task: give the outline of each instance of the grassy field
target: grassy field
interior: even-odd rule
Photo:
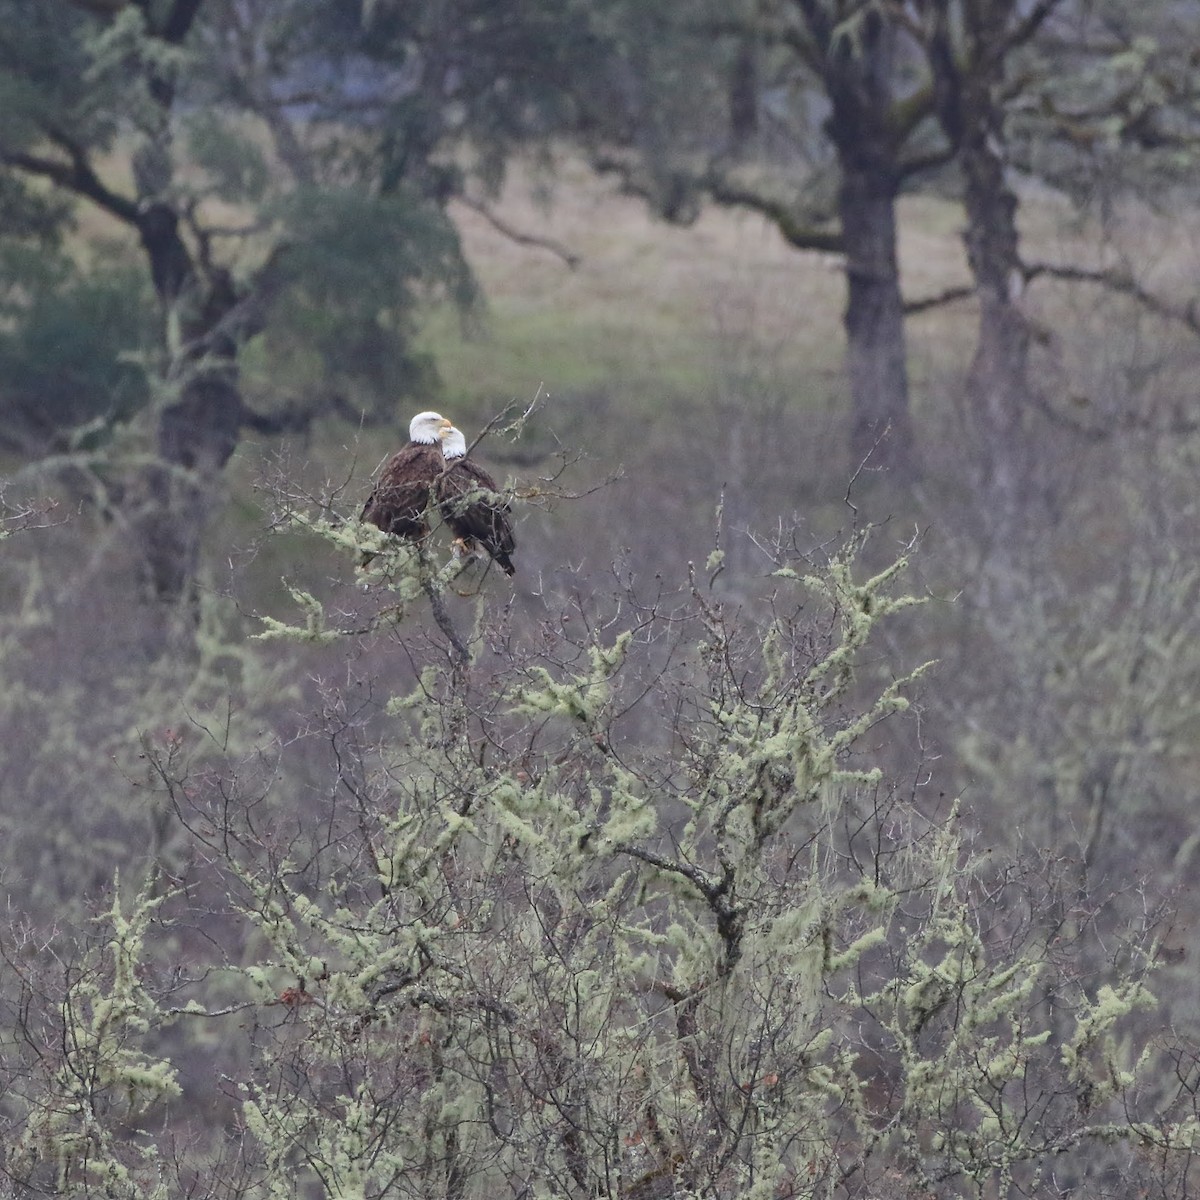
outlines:
[[[735,359],[766,361],[778,377],[791,378],[798,393],[841,391],[843,280],[839,256],[799,253],[786,245],[773,226],[755,214],[709,206],[690,229],[656,222],[642,201],[620,194],[614,183],[578,168],[564,172],[547,201],[527,176],[515,175],[494,211],[515,229],[553,240],[581,259],[573,270],[550,251],[514,243],[474,210],[459,205],[453,213],[488,304],[483,330],[471,335],[446,308],[431,315],[421,342],[437,359],[450,403],[460,399],[472,407],[531,396],[541,384],[551,394],[619,390],[633,415],[644,415],[645,401],[657,394],[699,397],[711,391]],[[902,205],[901,255],[906,286],[917,296],[968,280],[953,205],[934,198],[913,198]],[[962,309],[922,318],[913,331],[919,364],[923,346],[943,342],[948,326],[961,326],[966,315]]]

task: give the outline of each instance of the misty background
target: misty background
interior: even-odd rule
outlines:
[[[518,639],[567,618],[624,629],[634,602],[688,589],[690,563],[729,612],[762,612],[783,545],[816,560],[860,530],[868,575],[912,545],[912,588],[926,601],[891,624],[865,671],[884,680],[935,659],[914,688],[910,720],[870,734],[872,756],[932,814],[956,800],[974,852],[1054,865],[1062,903],[1104,912],[1097,929],[1163,912],[1157,1008],[1137,1015],[1140,1030],[1200,1034],[1194,979],[1200,695],[1197,500],[1200,232],[1200,5],[1184,0],[683,0],[669,5],[626,0],[0,0],[0,449],[4,474],[0,590],[0,883],[9,920],[54,945],[106,907],[117,876],[132,881],[154,861],[185,882],[198,852],[162,797],[153,762],[182,754],[202,773],[234,753],[286,781],[282,821],[319,823],[331,789],[327,761],[302,742],[335,691],[383,698],[411,688],[437,624],[418,600],[390,625],[387,585],[360,573],[356,552],[313,529],[352,529],[375,471],[423,408],[447,414],[472,439],[501,412],[509,415],[473,452],[514,494],[517,577],[474,573],[474,596],[447,595],[455,622]],[[271,621],[295,621],[299,594],[357,638],[255,641]],[[654,742],[662,715],[637,709],[621,728],[630,745]]]

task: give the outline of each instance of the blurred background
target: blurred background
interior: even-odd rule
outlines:
[[[962,803],[979,846],[1055,858],[1082,894],[1144,908],[1172,901],[1167,1019],[1194,1031],[1192,882],[1200,840],[1200,627],[1197,506],[1200,220],[1200,3],[1171,0],[265,0],[0,0],[0,446],[6,538],[0,553],[0,887],[10,910],[45,924],[75,920],[121,868],[170,851],[175,832],[145,777],[146,746],[248,753],[298,737],[330,681],[353,673],[372,649],[253,643],[264,617],[291,618],[290,584],[351,622],[384,603],[359,586],[355,559],[289,519],[355,519],[380,460],[404,442],[413,413],[436,408],[473,436],[501,411],[534,409],[515,435],[487,437],[473,453],[518,491],[516,592],[494,572],[482,584],[489,601],[532,627],[565,598],[610,596],[614,580],[678,588],[721,540],[721,597],[752,608],[765,589],[776,539],[814,552],[838,535],[873,524],[867,563],[885,563],[918,534],[914,571],[927,604],[895,626],[881,673],[933,658],[909,733],[879,740],[880,760]],[[291,801],[318,812],[325,782],[299,758]],[[411,670],[400,653],[372,661],[381,692]]]

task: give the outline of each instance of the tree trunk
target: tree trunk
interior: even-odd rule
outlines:
[[[203,536],[210,516],[219,473],[235,450],[241,425],[242,404],[236,381],[236,365],[232,361],[204,368],[181,385],[179,398],[160,412],[157,439],[159,461],[145,467],[136,524],[150,593],[155,599],[171,604],[187,598],[198,569]]]
[[[239,388],[236,340],[216,335],[220,325],[240,299],[227,275],[219,270],[199,273],[180,235],[177,215],[163,204],[148,205],[138,225],[167,328],[166,386],[176,393],[159,411],[156,443],[159,460],[145,469],[133,524],[141,546],[148,586],[154,598],[171,604],[185,598],[195,577],[216,479],[237,446],[245,412]]]
[[[138,4],[139,18],[120,37],[141,39],[137,51],[128,50],[131,89],[143,88],[151,103],[140,106],[136,127],[141,131],[130,158],[134,195],[110,188],[93,168],[88,144],[73,142],[70,131],[49,120],[44,131],[50,155],[0,146],[2,164],[29,174],[93,204],[138,233],[161,309],[163,395],[158,398],[155,458],[126,488],[127,515],[152,596],[169,604],[184,598],[196,573],[202,537],[218,475],[229,460],[248,417],[240,394],[237,363],[241,344],[262,327],[266,306],[280,280],[276,253],[239,293],[228,272],[211,261],[209,236],[193,225],[191,243],[180,233],[185,211],[174,177],[172,118],[181,50],[205,0],[164,0]],[[124,4],[82,3],[101,18],[115,17]]]
[[[983,136],[964,145],[961,161],[966,181],[965,197],[967,217],[966,247],[979,301],[978,341],[967,378],[967,395],[981,436],[986,485],[998,518],[1009,524],[1015,522],[1024,499],[1031,496],[1028,477],[1032,464],[1028,442],[1031,387],[1029,372],[1030,330],[1018,302],[1022,281],[1015,223],[1016,199],[1004,183],[1002,161]]]
[[[140,542],[149,589],[156,599],[172,605],[188,596],[195,578],[217,478],[236,448],[245,413],[238,382],[239,338],[221,334],[221,325],[240,300],[229,273],[211,262],[203,236],[194,254],[180,233],[181,213],[172,199],[172,115],[176,94],[175,67],[169,58],[150,66],[146,84],[157,114],[144,143],[134,152],[132,166],[138,201],[134,219],[162,310],[166,400],[158,412],[157,445],[158,461],[145,469],[133,523]],[[184,44],[204,0],[173,0],[159,9],[149,29],[151,38],[173,48]]]
[[[745,154],[759,133],[758,102],[758,76],[755,41],[750,37],[743,37],[739,44],[729,84],[729,152],[736,157]]]
[[[826,128],[837,152],[842,178],[839,203],[846,262],[848,300],[844,323],[847,339],[847,364],[852,404],[851,449],[855,459],[911,476],[918,470],[909,403],[903,305],[897,256],[895,202],[899,184],[897,149],[891,126],[892,29],[877,13],[869,13],[855,38],[836,30],[823,4],[800,1],[811,33],[822,54],[825,86],[832,108]]]
[[[1013,0],[996,0],[967,7],[964,56],[954,52],[946,3],[939,5],[939,24],[931,45],[930,59],[940,123],[957,152],[964,180],[965,245],[979,303],[978,341],[967,377],[967,397],[975,430],[981,488],[995,541],[1011,556],[1031,499],[1037,496],[1035,435],[1030,426],[1034,394],[1030,373],[1031,334],[1019,300],[1024,281],[1016,222],[1018,202],[1005,177],[1003,111],[996,97],[1003,82],[1005,57],[1002,49],[1014,9]]]
[[[869,457],[869,465],[882,465],[909,475],[915,470],[916,458],[909,408],[904,322],[896,248],[894,197],[873,171],[844,172],[840,201],[842,227],[846,245],[846,270],[848,301],[844,319],[847,341],[847,367],[852,400],[851,450],[856,463]]]

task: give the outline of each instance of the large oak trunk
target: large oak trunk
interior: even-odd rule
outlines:
[[[964,147],[962,159],[966,180],[967,248],[979,302],[978,341],[967,378],[967,394],[977,432],[989,502],[1005,540],[1009,540],[1021,507],[1036,493],[1028,477],[1034,465],[1029,441],[1032,392],[1029,371],[1030,329],[1018,303],[1022,282],[1015,226],[1016,199],[1004,184],[1002,161],[985,143],[977,146]]]
[[[856,460],[914,475],[917,465],[909,402],[903,305],[897,251],[895,203],[900,180],[895,139],[891,126],[891,31],[883,20],[872,22],[854,46],[832,30],[820,5],[805,8],[815,35],[823,48],[825,83],[832,108],[827,127],[838,156],[842,176],[839,203],[846,262],[848,298],[844,321],[847,340],[847,365],[852,404],[851,449]]]
[[[239,301],[228,276],[219,271],[199,272],[179,233],[177,215],[164,205],[150,205],[146,208],[138,227],[169,332],[165,339],[170,357],[165,371],[168,396],[158,413],[156,444],[158,461],[146,467],[136,497],[135,526],[150,592],[155,598],[171,604],[187,597],[198,568],[202,541],[219,475],[236,448],[245,412],[239,388],[236,340],[220,335],[221,325]]]
[[[869,462],[909,473],[915,469],[915,450],[909,406],[903,307],[896,253],[894,195],[870,172],[858,171],[844,175],[841,193],[841,220],[846,243],[847,305],[844,320],[847,342],[847,367],[852,399],[851,449],[857,463],[869,457]]]
[[[1033,429],[1034,389],[1030,373],[1031,337],[1029,324],[1021,305],[1023,275],[1016,218],[1018,202],[1006,179],[1003,116],[997,93],[1003,83],[1004,57],[997,48],[1003,45],[1014,8],[1012,0],[992,0],[967,11],[965,58],[954,50],[946,8],[941,5],[939,26],[930,55],[940,122],[957,153],[964,180],[965,244],[979,305],[978,340],[965,384],[974,439],[973,454],[994,540],[1004,559],[1012,556],[1030,504],[1042,493],[1037,476],[1037,432]]]
[[[182,386],[180,398],[162,409],[157,427],[158,461],[144,468],[136,527],[150,593],[154,598],[171,604],[188,597],[198,569],[203,538],[217,489],[219,473],[236,447],[243,409],[231,363],[226,370],[211,368]]]

